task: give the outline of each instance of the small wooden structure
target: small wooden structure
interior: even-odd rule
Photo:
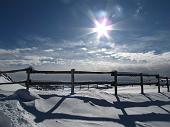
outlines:
[[[115,90],[115,95],[117,95],[117,87],[119,86],[136,85],[140,85],[141,87],[141,93],[144,94],[144,85],[156,85],[158,86],[158,90],[159,94],[161,92],[160,87],[160,80],[164,79],[165,80],[166,80],[167,91],[169,92],[169,82],[170,78],[161,76],[158,74],[146,74],[142,73],[126,72],[120,72],[116,71],[108,72],[98,72],[92,71],[94,72],[88,71],[76,71],[75,69],[71,69],[71,71],[40,71],[36,70],[31,67],[28,68],[16,70],[4,71],[0,71],[1,76],[2,74],[6,75],[9,73],[26,72],[27,76],[27,79],[23,81],[13,81],[5,83],[0,83],[0,85],[7,84],[25,83],[26,89],[28,89],[28,91],[31,86],[42,85],[47,85],[45,86],[55,85],[57,86],[62,85],[66,85],[64,84],[70,85],[71,89],[71,94],[74,94],[75,85],[87,85],[89,90],[89,85],[94,84],[100,85],[111,84],[111,86],[114,86]],[[31,80],[31,75],[33,75],[34,74],[71,74],[71,81],[69,82],[49,81],[41,81]],[[78,82],[75,81],[75,75],[77,74],[81,75],[80,74],[84,75],[87,74],[110,74],[112,77],[113,75],[113,81],[98,81]],[[129,76],[138,77],[140,78],[140,82],[130,83],[119,83],[117,78],[123,76]],[[153,77],[157,79],[157,81],[155,82],[144,82],[143,78],[145,77]],[[81,89],[81,86],[80,87]],[[64,87],[63,88],[64,90]]]

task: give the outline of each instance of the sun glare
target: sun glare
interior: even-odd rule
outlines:
[[[110,37],[108,33],[108,32],[112,30],[112,27],[111,26],[107,26],[107,19],[106,18],[101,21],[103,22],[95,21],[95,25],[96,25],[94,29],[93,27],[93,32],[97,33],[97,38],[100,39],[101,37],[105,37],[109,39]]]

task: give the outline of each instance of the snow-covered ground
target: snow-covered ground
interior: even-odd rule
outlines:
[[[123,87],[118,88],[118,96],[114,96],[114,89],[105,89],[101,90],[97,89],[81,89],[83,90],[76,89],[76,94],[70,96],[70,90],[45,91],[41,91],[30,89],[30,91],[23,89],[24,87],[18,84],[13,85],[4,85],[0,86],[0,127],[65,127],[126,127],[170,127],[170,93],[166,92],[166,88],[161,88],[162,93],[157,93],[157,86],[145,86],[145,95],[140,94],[140,87],[135,86]],[[8,82],[4,77],[0,77],[0,82]]]

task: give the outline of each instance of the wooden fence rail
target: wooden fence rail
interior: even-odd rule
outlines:
[[[0,71],[0,73],[3,73],[1,74],[6,73],[13,73],[25,71],[29,70],[31,68],[27,68],[23,69],[14,70],[6,71]]]
[[[0,85],[11,84],[15,84],[26,83],[26,81],[14,81],[16,82],[12,82],[0,83]]]
[[[115,90],[115,95],[117,95],[117,87],[120,86],[136,85],[140,85],[141,87],[141,93],[144,94],[144,85],[157,85],[158,87],[158,92],[161,92],[160,87],[160,80],[166,80],[167,91],[169,92],[170,91],[169,86],[169,82],[170,78],[161,76],[158,74],[148,74],[142,73],[126,72],[122,72],[114,71],[108,72],[82,71],[75,71],[75,69],[71,69],[71,71],[41,71],[35,70],[31,67],[28,68],[16,70],[4,71],[0,71],[0,74],[5,74],[7,75],[9,73],[26,72],[27,76],[27,79],[24,81],[13,81],[5,83],[0,83],[0,85],[7,84],[25,83],[26,89],[28,89],[29,91],[30,86],[34,86],[39,85],[39,86],[44,85],[48,86],[49,85],[63,85],[67,84],[70,85],[71,89],[71,94],[74,94],[74,89],[75,85],[88,85],[88,89],[89,87],[89,85],[93,84],[102,85],[107,84],[111,84],[111,86],[114,86]],[[70,74],[71,76],[71,80],[70,82],[52,81],[41,81],[31,80],[31,75],[34,74]],[[75,81],[75,75],[78,74],[108,74],[112,76],[113,76],[113,81],[97,81],[79,82]],[[139,82],[129,83],[119,83],[117,78],[121,76],[126,76],[135,77],[139,77],[140,81]],[[157,82],[144,82],[144,77],[153,77],[157,79]],[[81,89],[81,86],[80,87]]]

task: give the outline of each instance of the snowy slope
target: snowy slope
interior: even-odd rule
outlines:
[[[0,90],[9,91],[15,91],[19,89],[23,89],[26,88],[18,84],[4,84],[6,85],[1,85],[0,88]],[[10,82],[12,81],[7,80],[4,76],[0,76],[0,83]]]
[[[26,120],[24,115],[24,111],[20,110],[19,108],[19,104],[18,99],[30,100],[35,97],[31,95],[28,95],[28,92],[24,89],[26,88],[18,84],[12,84],[10,85],[0,85],[0,127],[31,127],[31,126],[30,122]],[[10,82],[9,79],[3,76],[1,76],[0,79],[0,83]]]
[[[170,123],[170,93],[166,92],[166,88],[162,89],[163,93],[157,93],[157,86],[145,86],[145,95],[140,94],[140,87],[122,87],[118,89],[118,96],[113,95],[114,89],[103,90],[93,89],[88,90],[84,89],[82,90],[76,89],[76,94],[70,96],[70,91],[66,90],[50,91],[39,91],[31,89],[30,92],[26,90],[20,89],[16,84],[17,91],[12,92],[9,86],[3,87],[3,91],[0,91],[0,113],[6,116],[4,117],[0,117],[0,121],[5,120],[7,125],[11,122],[12,126],[21,127],[35,126],[36,127],[83,127],[137,127],[169,127]],[[1,122],[0,125],[4,123]]]

